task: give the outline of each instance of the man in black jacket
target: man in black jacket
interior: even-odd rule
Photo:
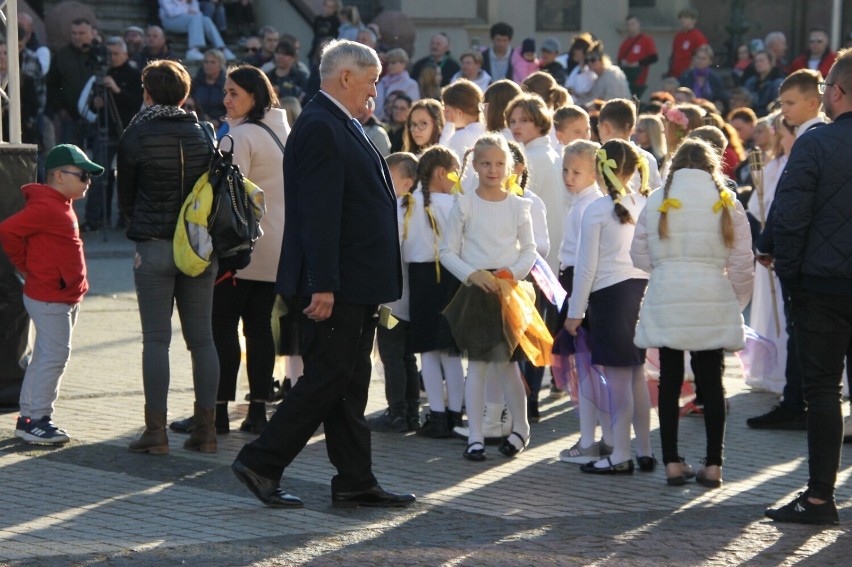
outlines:
[[[288,394],[258,439],[242,448],[231,469],[262,503],[272,507],[303,507],[302,501],[279,488],[280,477],[322,423],[329,457],[339,473],[332,479],[332,506],[337,507],[395,507],[413,504],[415,495],[390,493],[381,488],[372,472],[370,429],[364,417],[372,368],[370,357],[376,329],[378,306],[401,297],[402,281],[397,229],[396,201],[387,165],[356,119],[375,95],[381,64],[374,49],[351,41],[332,41],[323,51],[320,67],[322,89],[305,107],[288,138],[284,154],[285,190],[285,230],[276,290],[302,309],[304,376]]]
[[[839,467],[843,429],[841,406],[841,383],[845,357],[852,352],[852,198],[852,163],[848,157],[852,149],[852,50],[843,50],[820,88],[826,113],[835,122],[807,132],[797,139],[778,187],[773,205],[776,270],[790,299],[808,412],[809,481],[807,490],[785,506],[767,510],[766,515],[776,521],[815,524],[838,524],[839,520],[834,498],[834,490]]]
[[[482,69],[488,73],[492,78],[492,82],[503,79],[513,80],[513,70],[511,59],[513,49],[511,45],[514,30],[511,25],[504,22],[499,22],[490,27],[490,37],[492,42],[492,46],[482,52],[483,56]],[[564,84],[564,80],[559,82],[560,86]]]

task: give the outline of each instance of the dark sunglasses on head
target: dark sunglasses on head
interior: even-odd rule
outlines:
[[[84,183],[88,182],[92,176],[90,172],[86,171],[79,172],[66,170],[60,170],[60,172],[78,177],[81,182]]]

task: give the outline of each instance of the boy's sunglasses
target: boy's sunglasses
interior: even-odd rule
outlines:
[[[60,170],[60,172],[67,174],[73,175],[79,178],[82,183],[86,183],[92,178],[92,174],[88,171],[76,172],[77,171]]]

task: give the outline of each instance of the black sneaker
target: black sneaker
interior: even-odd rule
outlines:
[[[368,419],[368,423],[372,431],[381,432],[393,432],[402,433],[408,431],[408,425],[405,417],[392,415],[387,409],[383,414],[375,418]]]
[[[49,416],[43,416],[40,420],[36,421],[28,419],[22,425],[21,435],[16,428],[16,435],[29,444],[48,445],[59,445],[67,443],[70,439],[69,435],[63,430],[59,428],[54,424]]]
[[[757,429],[796,430],[807,430],[807,413],[804,411],[797,411],[791,410],[782,406],[775,406],[772,410],[765,414],[757,417],[747,419],[747,425],[752,428]]]
[[[815,504],[808,501],[808,491],[798,493],[796,498],[787,505],[777,508],[770,508],[765,511],[765,516],[775,521],[817,525],[839,525],[839,518],[835,502],[831,500],[821,504]]]

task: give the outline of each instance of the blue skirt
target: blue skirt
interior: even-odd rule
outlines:
[[[639,349],[634,344],[635,329],[639,314],[639,310],[648,281],[647,279],[629,279],[590,293],[586,319],[591,338],[592,364],[607,366],[633,366],[645,364],[645,349]]]
[[[410,331],[408,344],[410,352],[419,353],[441,350],[447,350],[458,353],[449,325],[442,313],[454,296],[461,284],[450,272],[440,265],[440,283],[436,277],[436,265],[433,261],[426,263],[409,263],[410,313]]]

